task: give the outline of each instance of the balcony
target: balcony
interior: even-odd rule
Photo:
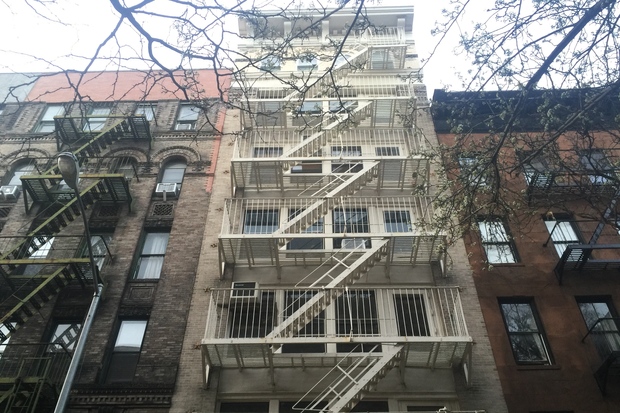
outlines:
[[[231,169],[234,188],[264,190],[306,190],[312,192],[312,188],[320,188],[335,179],[343,178],[342,172],[350,174],[367,162],[378,161],[376,184],[377,189],[421,190],[428,183],[430,166],[427,157],[422,154],[427,150],[425,142],[417,135],[406,129],[353,129],[339,132],[334,130],[322,131],[318,137],[309,132],[305,134],[306,138],[300,141],[299,133],[294,131],[250,131],[236,141]],[[351,168],[337,167],[344,164],[351,164]]]
[[[2,347],[0,354],[0,410],[7,412],[14,412],[35,413],[53,410],[71,360],[70,352],[60,344],[31,344],[25,345],[9,344]]]
[[[460,364],[468,354],[472,340],[467,330],[458,288],[379,288],[375,289],[323,288],[292,288],[286,289],[211,289],[205,334],[201,344],[205,367],[244,368],[270,368],[332,367],[339,363],[349,365],[370,353],[377,357],[394,345],[402,345],[404,353],[400,359],[401,367],[436,368],[448,368]]]
[[[148,141],[150,146],[151,137],[149,123],[144,116],[131,116],[120,115],[116,116],[106,116],[54,117],[58,151],[60,150],[63,144],[72,146],[78,144],[82,145],[79,149],[72,151],[80,158],[78,153],[83,150],[91,155],[98,153],[103,149],[115,141],[122,140],[139,140]],[[97,120],[97,125],[109,124],[109,126],[99,129],[89,128],[89,119]]]
[[[571,245],[567,245],[554,270],[560,285],[563,283],[564,276],[568,273],[575,273],[586,274],[593,271],[616,271],[620,270],[620,244],[603,244],[599,245],[589,244],[575,244]]]
[[[385,239],[390,241],[387,263],[406,265],[429,264],[433,262],[444,262],[445,236],[432,229],[425,229],[433,220],[433,209],[430,197],[360,197],[308,198],[298,197],[293,198],[243,199],[228,199],[225,204],[222,228],[219,238],[220,263],[246,264],[250,266],[284,266],[328,264],[339,257],[361,255],[375,243]]]

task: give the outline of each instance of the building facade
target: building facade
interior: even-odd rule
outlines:
[[[482,201],[494,183],[484,172],[476,175],[476,159],[500,133],[489,132],[490,127],[501,131],[503,123],[497,114],[519,100],[520,92],[497,92],[475,93],[434,91],[433,115],[439,141],[449,146],[459,141],[453,131],[460,124],[460,131],[470,131],[469,140],[475,144],[459,156],[470,160],[452,159],[446,161],[461,165],[460,171],[454,168],[453,179],[461,183],[475,175],[481,190],[478,196],[481,201],[474,230],[464,236],[496,364],[509,411],[517,413],[538,412],[614,412],[620,409],[618,369],[620,334],[617,309],[620,304],[620,284],[618,280],[617,172],[618,156],[616,117],[620,108],[617,97],[607,97],[589,108],[572,127],[558,133],[571,114],[585,107],[597,90],[532,91],[512,131],[514,145],[507,145],[502,151],[498,163],[515,173],[502,175],[502,188],[512,188],[517,209],[512,215],[489,214]],[[557,120],[547,118],[546,104],[558,116]],[[544,142],[546,147],[534,153]]]
[[[67,412],[143,412],[168,411],[177,377],[184,332],[205,224],[214,164],[211,155],[217,153],[223,121],[217,83],[227,84],[210,70],[179,74],[179,78],[195,81],[183,91],[156,73],[133,72],[0,75],[3,96],[16,97],[0,106],[1,231],[0,280],[0,351],[0,408],[7,412],[53,412],[86,313],[93,297],[93,277],[85,244],[90,241],[104,291],[72,389]],[[80,164],[79,191],[86,207],[91,239],[85,239],[83,223],[74,193],[62,180],[56,162],[58,152],[73,152]]]
[[[502,412],[506,410],[463,244],[452,247],[448,258],[445,235],[432,228],[434,214],[432,196],[436,174],[427,156],[427,149],[436,142],[412,36],[413,12],[411,7],[368,7],[366,19],[355,20],[355,12],[341,11],[324,16],[305,9],[275,14],[261,25],[241,19],[239,33],[246,39],[238,48],[250,60],[231,86],[240,109],[226,111],[225,131],[234,133],[234,144],[221,146],[207,225],[222,225],[218,233],[205,233],[179,372],[180,377],[171,412],[216,412],[369,411],[474,411]]]

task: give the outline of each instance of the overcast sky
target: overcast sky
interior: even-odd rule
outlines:
[[[0,44],[0,72],[23,72],[54,71],[67,68],[81,70],[85,69],[85,60],[73,57],[65,57],[71,54],[84,57],[92,56],[98,44],[108,35],[118,19],[108,1],[100,0],[61,0],[60,6],[56,6],[45,13],[49,20],[37,14],[23,1],[0,1],[0,38],[5,40]],[[454,72],[463,71],[467,62],[452,53],[456,40],[456,32],[455,36],[447,41],[427,64],[424,69],[425,82],[431,96],[433,89],[449,84],[454,91],[462,88]],[[420,58],[426,59],[438,40],[429,34],[435,22],[441,18],[441,9],[447,6],[450,0],[408,0],[415,7],[414,32]],[[381,5],[403,5],[404,1],[392,0],[382,0]],[[115,69],[112,63],[107,69]]]

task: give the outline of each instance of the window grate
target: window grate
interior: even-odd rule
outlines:
[[[0,218],[7,218],[9,214],[12,209],[12,207],[0,207]]]
[[[101,205],[98,210],[97,213],[97,217],[100,218],[107,218],[116,217],[120,214],[120,210],[121,206],[119,205]]]
[[[169,217],[173,216],[174,208],[174,204],[172,203],[157,203],[153,205],[153,207],[151,213],[152,216],[161,217]]]

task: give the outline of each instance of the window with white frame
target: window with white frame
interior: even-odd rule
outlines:
[[[97,132],[103,130],[111,111],[111,107],[107,106],[94,106],[89,109],[87,117],[84,121],[83,130],[87,132]]]
[[[345,292],[336,300],[335,305],[336,334],[341,337],[351,336],[360,337],[375,337],[379,335],[379,320],[376,299],[374,290],[361,289],[359,290],[349,290]],[[337,352],[359,352],[380,351],[379,347],[375,349],[375,344],[361,343],[337,343],[336,348]]]
[[[194,105],[186,104],[182,104],[179,109],[175,126],[175,130],[193,130],[197,129],[197,123],[198,119],[201,109]]]
[[[123,174],[125,178],[129,181],[136,176],[137,162],[135,158],[131,157],[119,157],[112,162],[110,166],[110,171],[114,173]]]
[[[155,102],[153,103],[141,103],[137,104],[135,112],[136,117],[137,116],[144,116],[149,122],[155,119],[155,112],[156,104]]]
[[[583,151],[580,155],[580,161],[589,174],[589,179],[592,184],[599,185],[607,183],[614,174],[611,164],[603,151],[599,149],[590,149],[592,150]]]
[[[479,158],[472,156],[462,156],[458,160],[461,171],[460,178],[462,182],[479,187],[488,186],[487,171]]]
[[[510,263],[514,263],[518,261],[515,247],[507,231],[503,220],[491,217],[482,219],[478,222],[481,238],[481,242],[487,257],[487,262],[491,264]]]
[[[398,336],[431,336],[430,323],[427,312],[425,299],[423,295],[413,293],[411,294],[398,294],[394,295],[394,302]]]
[[[297,60],[297,71],[312,71],[318,67],[318,60],[317,56],[311,53],[307,53],[300,56]]]
[[[283,152],[283,147],[254,147],[253,158],[273,158],[282,156]]]
[[[385,233],[404,233],[413,231],[410,213],[408,210],[389,210],[383,212],[384,226]],[[392,250],[397,253],[410,253],[412,249],[412,239],[409,237],[394,237],[392,244]]]
[[[348,160],[346,163],[343,159],[342,161],[332,161],[332,172],[337,173],[354,173],[363,170],[363,162],[361,161]],[[331,157],[362,157],[362,150],[361,146],[351,145],[346,146],[331,146]]]
[[[106,376],[106,382],[110,383],[129,382],[133,380],[139,359],[148,322],[145,318],[138,320],[122,320],[120,324],[116,339],[110,359]]]
[[[54,132],[55,128],[55,124],[54,119],[55,116],[63,116],[65,113],[65,109],[64,105],[60,104],[52,104],[47,106],[34,132],[41,133],[49,133]]]
[[[398,147],[391,147],[385,146],[387,147],[377,147],[375,148],[375,152],[377,156],[388,156],[386,157],[395,156],[400,156],[400,148]]]
[[[295,238],[289,241],[287,245],[287,249],[295,250],[312,249],[324,249],[324,240],[321,236],[316,238]],[[314,223],[306,228],[302,233],[315,233],[319,234],[324,232],[323,217],[319,217]],[[292,220],[304,210],[302,209],[290,209],[288,220]]]
[[[284,318],[289,317],[298,310],[318,292],[315,291],[289,290],[284,292]],[[296,337],[325,337],[325,310],[323,310],[301,329],[296,335]],[[299,344],[286,344],[282,346],[282,353],[323,353],[327,350],[325,343],[301,343]]]
[[[369,216],[367,208],[337,208],[332,211],[333,233],[342,233],[353,234],[357,233],[368,234],[370,231]],[[359,249],[370,248],[371,242],[369,238],[358,238],[335,238],[333,241],[333,247],[337,249],[341,248],[346,249]]]
[[[556,251],[560,258],[566,250],[568,245],[575,244],[582,244],[581,239],[577,230],[574,224],[570,218],[570,216],[557,214],[559,215],[552,217],[555,219],[545,219],[545,225],[549,233]],[[577,259],[578,257],[571,254],[568,259],[571,260]]]
[[[170,184],[175,183],[180,187],[183,181],[184,175],[186,170],[187,164],[184,160],[171,160],[173,161],[166,162],[161,173],[160,183],[166,183]]]
[[[158,279],[160,278],[169,238],[169,231],[160,231],[156,232],[146,232],[143,238],[141,251],[136,263],[133,279]]]
[[[24,175],[36,174],[36,169],[35,165],[34,160],[24,160],[26,161],[21,161],[14,167],[12,171],[12,175],[7,185],[12,185],[17,186],[21,188],[22,184],[21,177]]]
[[[279,226],[279,209],[252,209],[245,212],[244,226],[243,231],[244,234],[270,234],[277,230]]]
[[[513,354],[517,364],[552,364],[552,362],[546,339],[542,330],[540,321],[532,300],[528,299],[517,300],[509,299],[500,299],[500,308],[504,320]]]
[[[267,71],[277,71],[281,69],[282,62],[282,58],[272,54],[270,54],[265,56],[260,60],[259,65],[260,69]]]

